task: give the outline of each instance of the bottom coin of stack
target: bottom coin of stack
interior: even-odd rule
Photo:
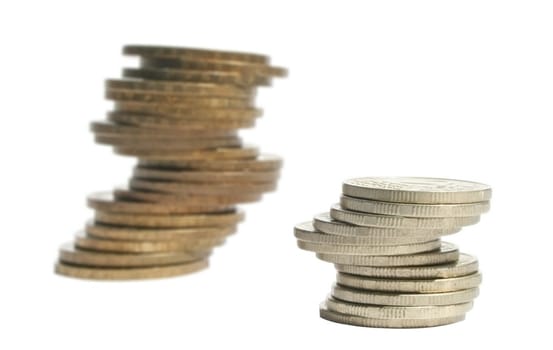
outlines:
[[[294,229],[299,248],[315,252],[320,260],[336,264],[337,278],[329,296],[320,306],[320,317],[334,322],[367,327],[405,328],[440,326],[463,320],[478,295],[482,277],[479,271],[477,258],[460,252],[455,245],[441,241],[441,236],[452,234],[459,231],[462,226],[478,223],[480,214],[489,210],[490,188],[486,185],[465,181],[428,178],[362,178],[344,181],[341,203],[332,206],[330,212],[315,216],[313,221],[297,225]]]

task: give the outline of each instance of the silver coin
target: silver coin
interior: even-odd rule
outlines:
[[[438,249],[441,245],[441,241],[438,239],[433,241],[401,245],[390,245],[386,246],[378,245],[347,245],[341,244],[319,243],[298,240],[296,245],[301,249],[318,253],[338,254],[349,255],[374,256],[383,256],[402,255],[422,253]]]
[[[459,180],[435,178],[411,177],[368,177],[346,180],[343,184],[343,194],[348,196],[389,202],[410,203],[446,204],[465,203],[471,203],[487,201],[491,198],[491,190],[490,186],[479,183]]]
[[[406,228],[429,229],[436,229],[452,227],[460,227],[475,224],[479,221],[479,216],[465,217],[441,218],[421,218],[394,216],[357,212],[348,210],[341,208],[339,204],[336,204],[331,207],[330,216],[336,220],[360,226],[392,228]]]
[[[337,272],[337,284],[352,288],[376,291],[417,293],[437,293],[455,291],[466,289],[475,288],[479,286],[482,280],[481,274],[477,273],[465,276],[459,277],[439,279],[423,280],[406,280],[392,279],[374,278],[362,276],[351,275]]]
[[[318,253],[316,255],[319,259],[336,264],[385,267],[400,266],[411,266],[432,265],[450,263],[458,260],[459,256],[458,248],[453,244],[446,242],[442,242],[440,249],[434,251],[423,253],[407,255],[380,256],[360,255],[353,255]]]
[[[341,196],[340,203],[341,207],[345,209],[360,212],[408,217],[435,218],[468,217],[480,215],[490,210],[490,201],[464,204],[422,204],[400,203],[395,203],[363,199],[346,196]]]

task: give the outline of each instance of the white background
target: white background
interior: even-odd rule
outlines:
[[[553,6],[549,1],[442,1],[315,2],[159,1],[120,1],[114,2],[3,1],[0,6],[1,180],[0,349],[51,348],[63,349],[288,348],[464,348],[471,346],[550,344],[550,304],[551,182],[553,63]],[[290,76],[259,92],[258,104],[266,111],[256,128],[241,134],[264,151],[282,155],[286,159],[279,191],[266,196],[262,202],[246,206],[247,216],[238,233],[214,253],[209,270],[187,277],[141,282],[92,282],[63,278],[52,274],[59,244],[69,240],[92,214],[83,203],[88,192],[111,189],[127,180],[135,160],[114,155],[108,147],[95,145],[87,127],[90,121],[104,118],[109,103],[103,100],[103,79],[119,77],[122,67],[137,64],[120,54],[122,45],[131,43],[185,46],[251,51],[270,54],[275,64],[290,68]],[[327,322],[318,317],[318,305],[330,290],[334,277],[334,267],[295,247],[292,225],[309,220],[338,200],[342,179],[372,175],[411,175],[458,178],[490,183],[494,190],[492,210],[481,222],[448,239],[480,258],[484,281],[474,309],[463,323],[431,329],[392,330],[351,327]]]

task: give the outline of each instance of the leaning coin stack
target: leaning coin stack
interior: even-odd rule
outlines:
[[[491,191],[489,186],[473,182],[445,179],[401,177],[373,177],[347,180],[343,184],[343,193],[338,204],[333,205],[329,212],[317,215],[312,222],[301,223],[295,227],[295,236],[301,249],[316,252],[319,259],[336,264],[337,279],[328,298],[320,305],[320,317],[331,321],[358,326],[397,328],[428,327],[449,324],[463,320],[467,311],[471,309],[481,281],[477,259],[471,255],[460,253],[455,245],[441,241],[441,236],[457,233],[463,226],[477,223],[481,214],[489,210]]]
[[[108,113],[108,120],[93,122],[91,126],[97,143],[111,145],[117,154],[137,157],[138,161],[128,185],[109,192],[93,194],[88,199],[88,204],[95,212],[95,216],[76,237],[75,242],[62,246],[55,272],[66,276],[95,279],[136,279],[174,276],[197,271],[206,267],[213,248],[223,243],[228,235],[234,233],[244,214],[236,208],[236,204],[260,200],[262,193],[276,189],[282,159],[275,156],[260,154],[255,147],[244,146],[237,133],[240,128],[253,127],[261,112],[254,104],[257,86],[270,84],[273,77],[286,75],[286,69],[271,66],[267,56],[246,53],[152,46],[126,46],[123,53],[140,57],[140,67],[123,70],[124,79],[106,81],[106,97],[115,102],[114,110]]]

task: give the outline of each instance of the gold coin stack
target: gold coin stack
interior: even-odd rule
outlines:
[[[269,155],[260,155],[255,147],[242,145],[237,129],[252,127],[262,111],[254,106],[256,87],[270,84],[273,77],[286,76],[286,69],[271,66],[268,57],[256,54],[182,48],[143,46],[125,46],[123,54],[140,56],[140,67],[123,70],[124,79],[106,81],[106,97],[115,102],[114,110],[108,113],[108,120],[93,122],[91,128],[97,143],[111,145],[118,154],[137,157],[138,161],[128,185],[110,192],[92,194],[88,199],[88,206],[95,211],[95,216],[76,237],[75,242],[61,246],[56,273],[72,277],[96,279],[133,279],[166,277],[190,273],[207,267],[209,255],[214,247],[222,244],[227,236],[234,233],[244,214],[236,208],[236,204],[260,200],[262,193],[276,189],[282,159]]]
[[[337,279],[328,298],[320,305],[320,317],[331,321],[358,326],[396,328],[428,327],[449,324],[463,320],[467,311],[471,309],[481,281],[477,259],[471,255],[460,253],[455,245],[441,241],[441,236],[457,233],[463,226],[477,223],[481,215],[490,209],[491,188],[483,184],[465,181],[433,178],[389,177],[372,177],[347,180],[343,184],[343,193],[339,203],[332,206],[329,212],[317,215],[312,222],[301,223],[295,227],[295,236],[301,249],[316,252],[319,259],[336,264]]]

